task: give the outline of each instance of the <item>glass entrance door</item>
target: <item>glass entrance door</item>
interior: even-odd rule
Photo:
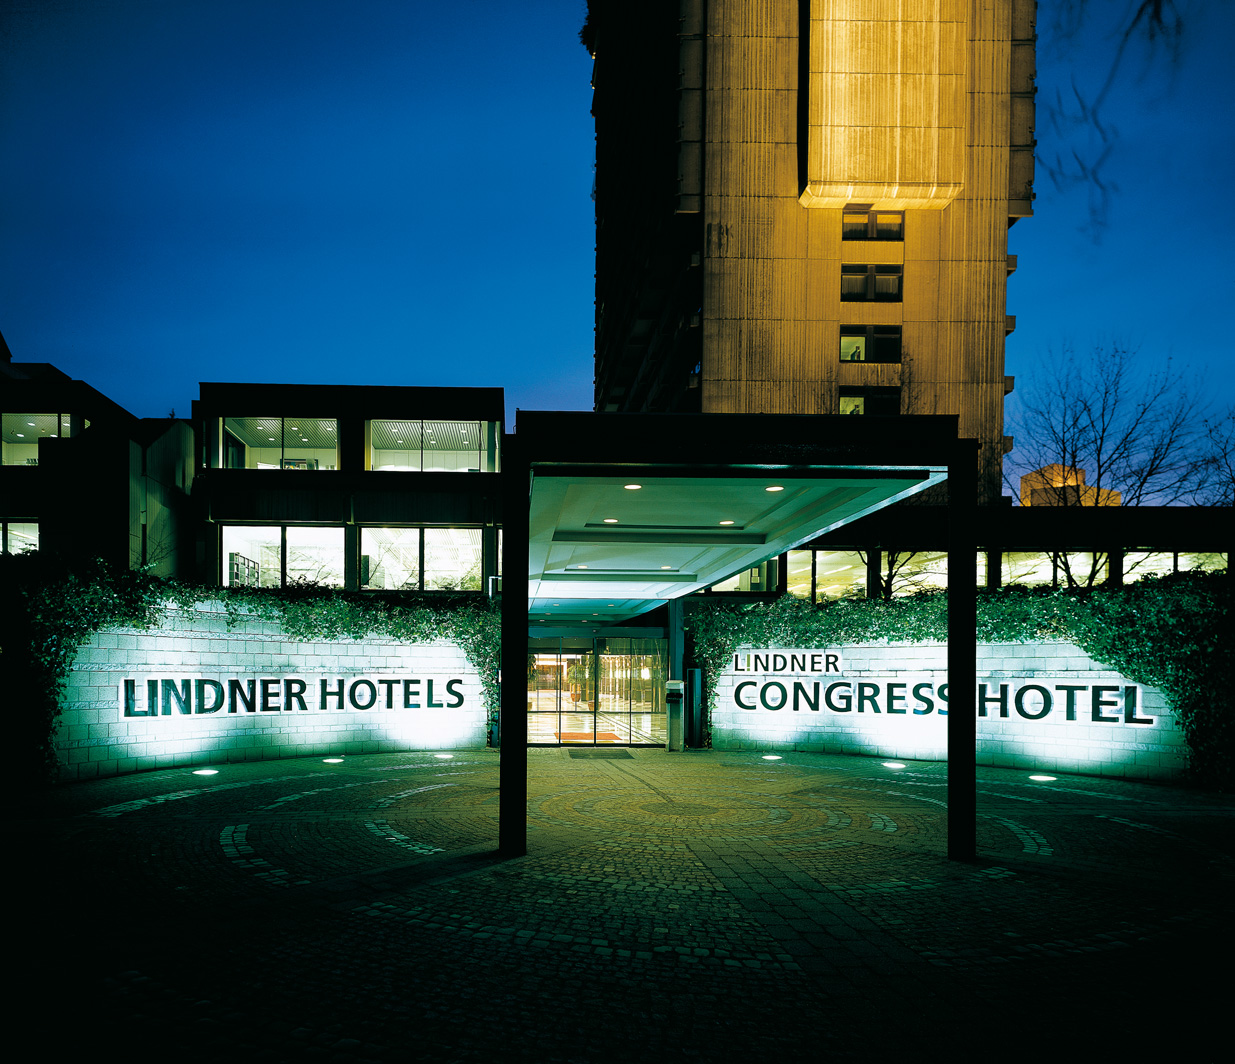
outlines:
[[[618,745],[663,744],[665,740],[665,715],[666,641],[655,639],[599,639],[586,641],[534,640],[528,654],[528,743],[546,745]]]

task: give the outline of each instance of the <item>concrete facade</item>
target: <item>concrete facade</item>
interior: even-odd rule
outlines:
[[[167,608],[162,623],[155,629],[110,628],[98,632],[81,648],[67,678],[57,739],[64,779],[106,776],[149,769],[298,756],[483,747],[486,743],[486,717],[479,678],[461,650],[452,644],[408,645],[384,639],[296,641],[270,622],[249,615],[229,630],[221,606],[206,603],[189,610]],[[214,681],[223,691],[224,705],[208,712],[186,711],[161,688],[167,678],[183,693],[185,680]],[[132,680],[130,713],[146,713],[149,681],[159,681],[161,711],[156,715],[126,715],[124,680]],[[285,708],[283,679],[296,678],[305,684],[305,710]],[[240,698],[230,699],[230,680],[240,681],[242,695],[251,680],[258,699],[250,711]],[[363,705],[374,691],[378,705],[370,710],[351,704],[352,685],[359,681],[355,700]],[[327,710],[317,708],[322,680],[331,691]],[[266,710],[260,708],[261,679],[272,697]],[[404,708],[402,679],[413,681],[407,689],[412,708]],[[386,708],[386,695],[392,692],[396,708]],[[332,697],[342,679],[344,698]]]
[[[1183,774],[1188,748],[1175,714],[1160,689],[1130,681],[1069,643],[978,644],[979,715],[977,721],[977,763],[983,765],[1142,779],[1171,779]],[[794,750],[928,760],[947,759],[947,720],[939,690],[947,681],[944,644],[885,643],[839,647],[840,669],[830,673],[726,670],[719,678],[712,722],[712,747],[730,750]],[[743,659],[757,648],[739,648]],[[1044,712],[1044,691],[1050,696],[1050,708]]]

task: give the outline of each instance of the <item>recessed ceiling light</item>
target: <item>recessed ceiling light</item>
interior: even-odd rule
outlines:
[[[31,427],[34,427],[35,423],[33,422],[28,422],[27,425]]]
[[[24,434],[20,433],[16,433],[16,436],[20,438],[24,438]]]
[[[889,761],[891,762],[882,762],[883,766],[892,769],[902,769],[906,767],[903,763],[895,762]]]
[[[642,485],[633,483],[624,485],[625,490],[641,490]]]
[[[770,492],[779,492],[784,490],[784,486],[779,485],[766,486],[765,491]]]
[[[207,776],[217,774],[218,770],[212,769],[199,769],[197,770],[193,770],[193,774]]]
[[[778,760],[782,759],[781,755],[762,755],[762,759],[767,760]]]
[[[718,523],[722,526],[730,526],[736,523],[732,520],[723,520]]]
[[[1029,776],[1031,780],[1043,782],[1056,781],[1057,778],[1053,776],[1042,774],[1034,774]]]
[[[662,565],[660,568],[663,570],[671,570],[673,566],[666,565]]]
[[[438,753],[433,755],[437,759],[452,759],[453,755],[449,753]]]
[[[272,437],[268,437],[268,440],[272,442],[274,441],[274,438]]]
[[[340,757],[332,757],[323,759],[323,763],[335,764],[342,763],[344,759]]]
[[[586,565],[577,565],[578,570],[579,569],[586,569],[589,567]]]

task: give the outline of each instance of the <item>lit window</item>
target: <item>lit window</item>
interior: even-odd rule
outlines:
[[[900,389],[893,387],[840,388],[839,396],[839,413],[846,415],[894,416],[900,414]]]
[[[370,469],[378,471],[478,472],[492,472],[498,469],[497,452],[498,423],[475,421],[425,421],[373,420],[368,423]]]
[[[904,237],[904,212],[874,211],[863,205],[852,205],[843,212],[843,224],[842,239],[847,240],[880,240],[901,241]]]
[[[842,326],[840,330],[840,361],[848,361],[886,363],[899,363],[901,359],[901,326]]]
[[[37,522],[0,521],[0,552],[7,554],[20,554],[30,551],[37,551],[39,547],[39,532]]]
[[[880,302],[900,302],[902,298],[903,267],[899,265],[865,265],[850,264],[842,265],[841,300],[847,302],[875,301]]]
[[[68,419],[56,414],[6,413],[0,419],[2,426],[0,450],[3,465],[37,466],[38,462],[38,445],[40,439],[59,436],[61,432],[61,421]]]
[[[222,527],[223,586],[246,586],[274,588],[286,585],[344,587],[345,536],[343,527],[275,526],[241,526],[230,525]]]
[[[367,527],[361,529],[360,588],[367,590],[451,590],[482,591],[482,530],[478,528],[413,528]]]
[[[337,422],[334,418],[224,418],[222,468],[241,469],[335,470],[338,464]]]
[[[384,590],[420,590],[422,529],[417,528],[361,528],[360,585],[361,589]]]

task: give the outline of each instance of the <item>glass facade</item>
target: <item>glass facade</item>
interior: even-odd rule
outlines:
[[[373,420],[368,422],[369,468],[376,471],[475,472],[493,472],[498,470],[498,427],[496,422],[468,421]]]
[[[607,638],[592,640],[533,640],[528,655],[528,743],[546,745],[663,745],[666,740],[665,681],[667,677],[667,642],[661,639]]]
[[[344,528],[338,527],[224,525],[222,529],[222,586],[278,587],[300,585],[344,587]]]
[[[228,469],[254,469],[333,470],[338,468],[337,420],[333,419],[307,418],[224,418],[221,454],[212,456]]]
[[[434,527],[414,528],[367,527],[361,529],[360,588],[370,590],[415,590],[482,591],[483,557],[483,530],[475,527],[438,528]]]

